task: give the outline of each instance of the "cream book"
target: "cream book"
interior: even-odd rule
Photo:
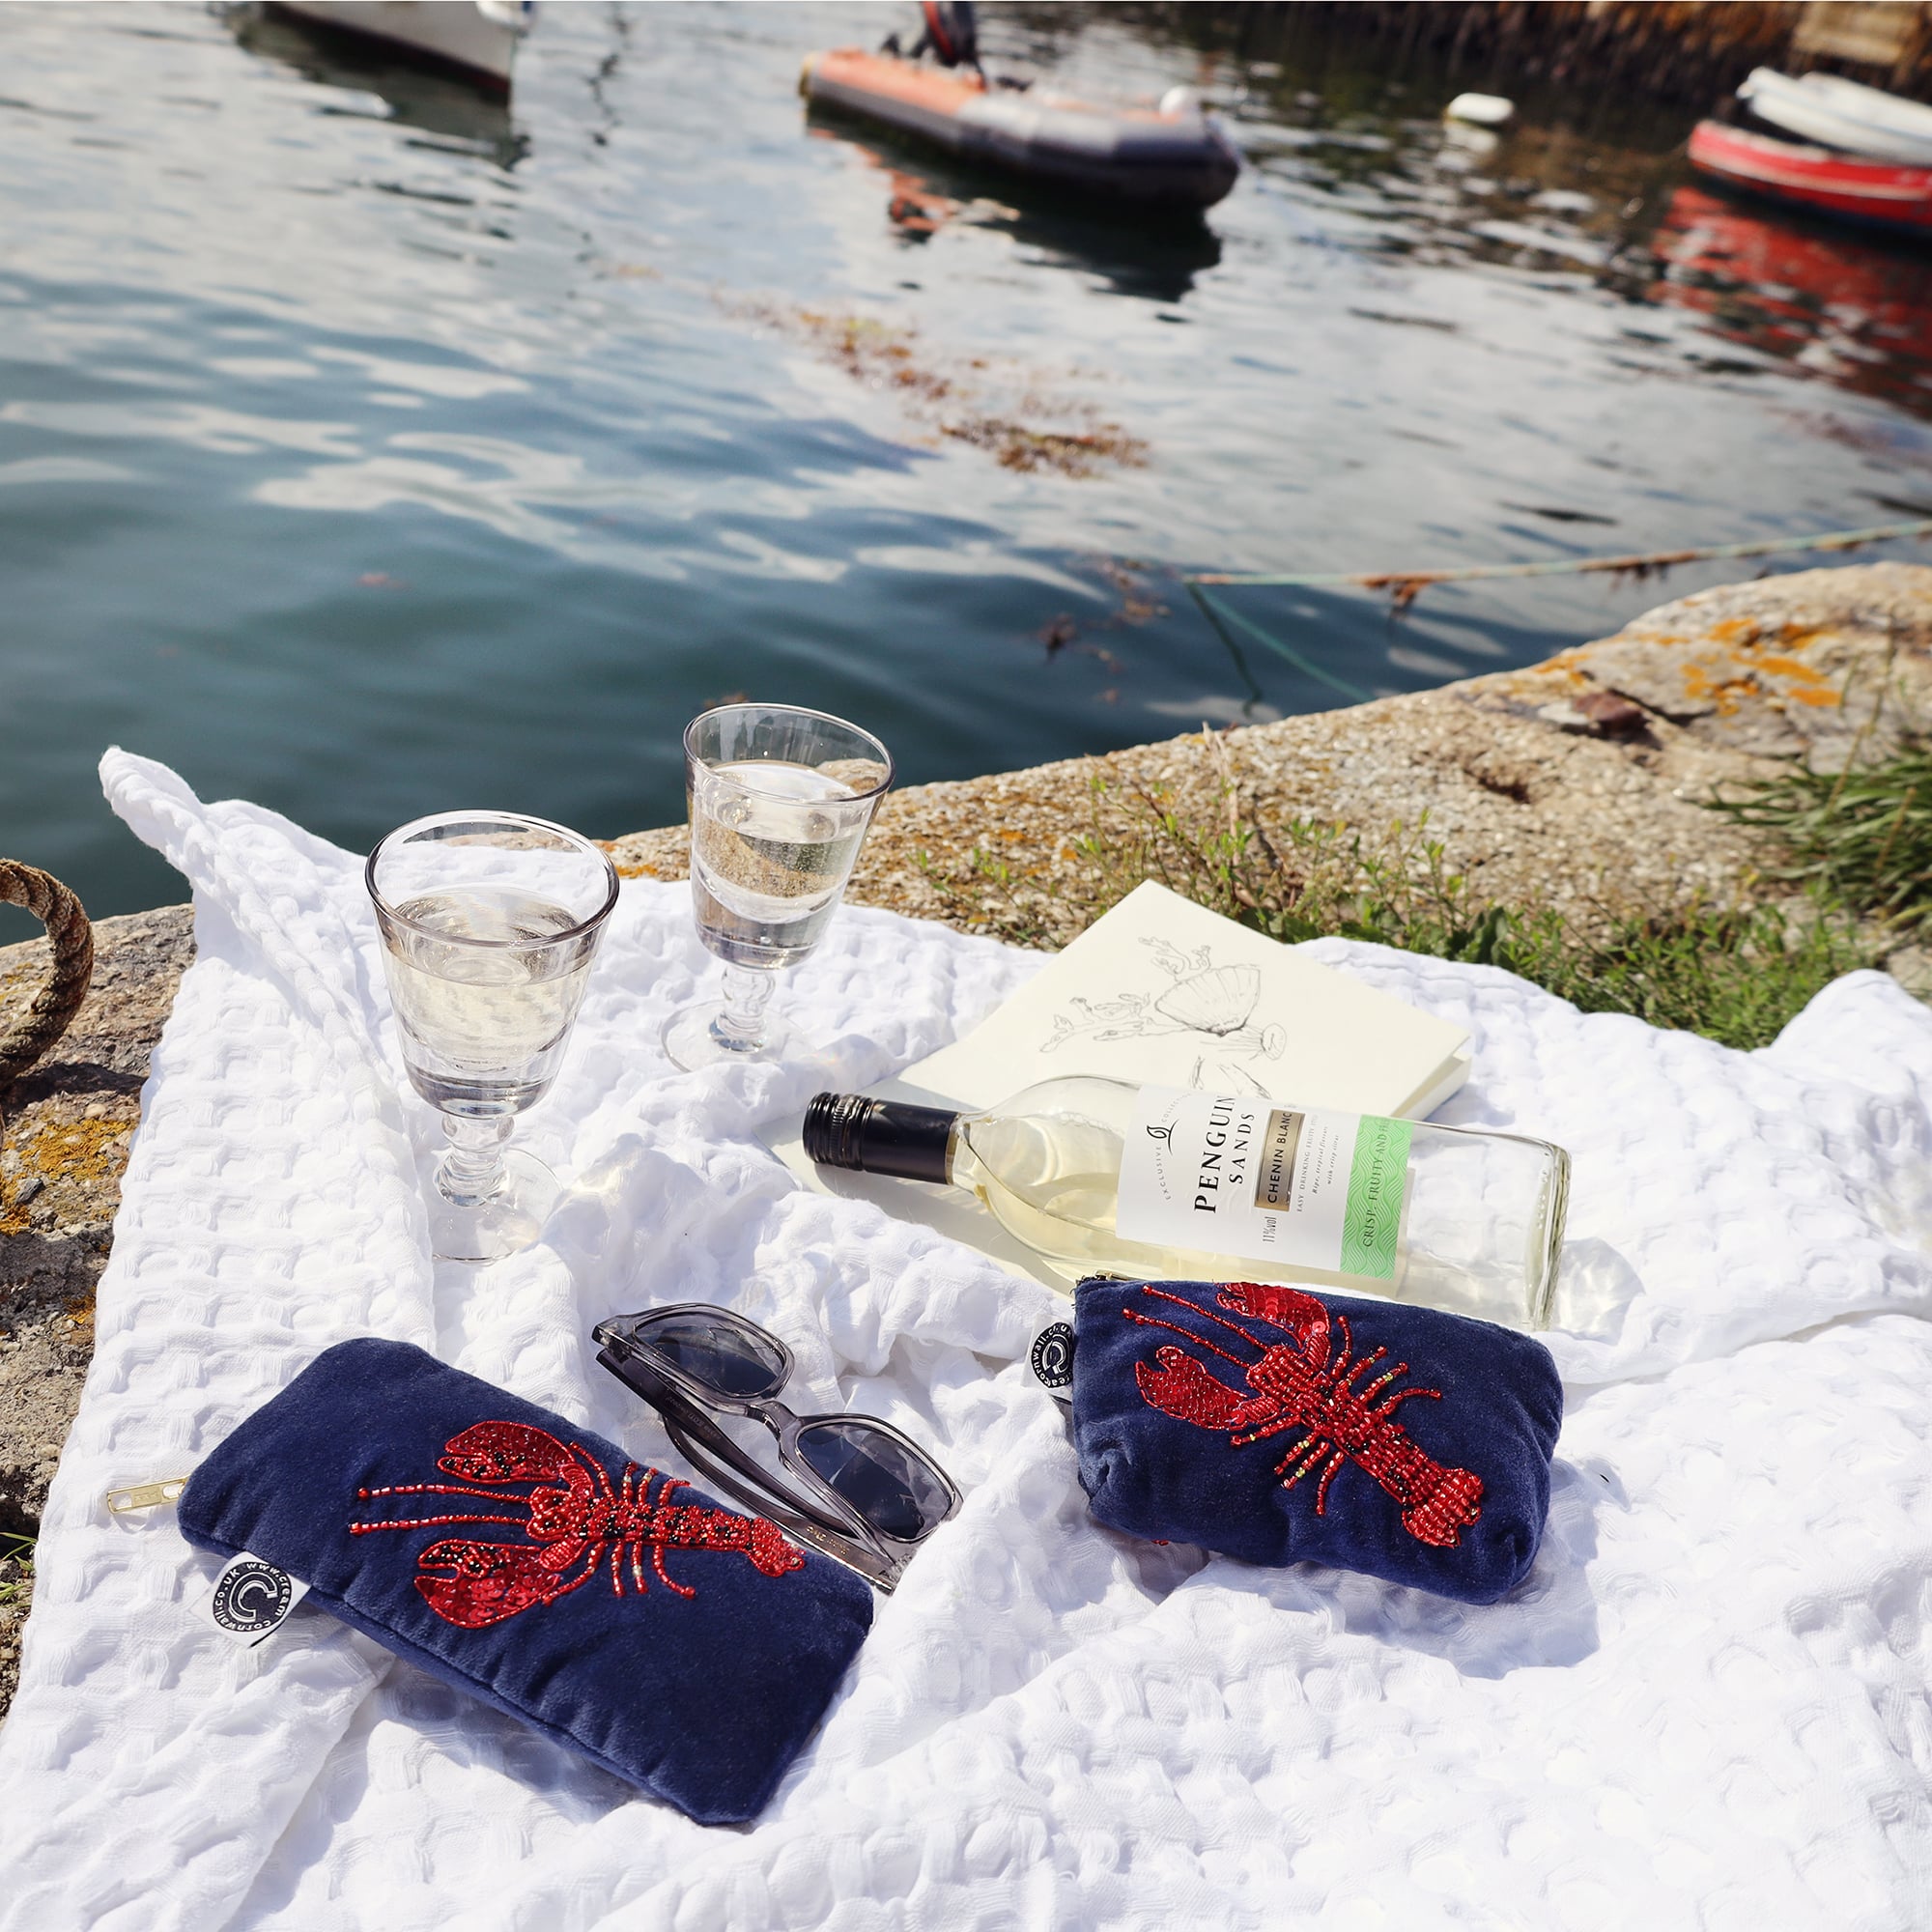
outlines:
[[[1461,1088],[1470,1067],[1468,1033],[1149,882],[1101,918],[964,1038],[867,1090],[871,1094],[958,1110],[990,1107],[1036,1082],[1081,1073],[1361,1113],[1423,1118]],[[965,1191],[815,1166],[804,1154],[797,1119],[778,1122],[774,1150],[798,1178],[820,1192],[871,1200],[898,1217],[926,1224],[1064,1292],[1065,1283],[1009,1236]]]

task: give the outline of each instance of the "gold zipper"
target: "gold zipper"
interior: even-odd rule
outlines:
[[[176,1501],[185,1491],[189,1478],[184,1476],[113,1489],[105,1492],[105,1502],[111,1516],[134,1513]]]

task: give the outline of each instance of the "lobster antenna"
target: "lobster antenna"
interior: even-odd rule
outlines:
[[[463,1485],[411,1484],[358,1489],[356,1492],[358,1499],[369,1499],[384,1495],[427,1493],[471,1495],[494,1501],[517,1500],[507,1496],[499,1490],[488,1490]]]
[[[364,1523],[353,1522],[348,1526],[353,1535],[387,1530],[406,1530],[449,1523],[479,1522],[497,1522],[525,1524],[528,1519],[519,1516],[481,1514],[455,1514],[427,1518]]]
[[[1122,1312],[1125,1319],[1140,1325],[1160,1326],[1168,1329],[1199,1347],[1204,1347],[1244,1372],[1248,1366],[1237,1357],[1208,1340],[1195,1336],[1192,1332],[1163,1319],[1147,1317],[1124,1307]]]
[[[1258,1349],[1264,1347],[1247,1330],[1212,1311],[1187,1299],[1150,1286],[1143,1286],[1141,1293],[1166,1299],[1216,1322]]]

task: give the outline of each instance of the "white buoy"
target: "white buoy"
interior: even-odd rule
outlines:
[[[1481,127],[1500,127],[1512,119],[1515,111],[1514,103],[1506,98],[1477,93],[1464,93],[1452,99],[1445,110],[1445,119]]]

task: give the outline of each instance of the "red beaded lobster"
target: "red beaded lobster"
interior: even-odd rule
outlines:
[[[440,1617],[464,1629],[484,1629],[538,1604],[548,1605],[590,1580],[608,1560],[613,1594],[623,1596],[622,1552],[639,1594],[646,1591],[640,1553],[648,1545],[653,1571],[670,1590],[688,1600],[696,1590],[671,1579],[663,1564],[666,1547],[743,1552],[762,1575],[774,1578],[805,1565],[805,1555],[768,1520],[671,1500],[684,1485],[654,1470],[627,1463],[618,1484],[581,1444],[566,1445],[540,1429],[516,1423],[483,1421],[449,1439],[437,1466],[468,1483],[396,1485],[356,1491],[359,1499],[416,1494],[469,1496],[527,1505],[527,1515],[471,1513],[348,1524],[353,1535],[458,1522],[508,1522],[526,1526],[534,1544],[488,1544],[458,1538],[440,1539],[419,1552],[415,1587]],[[516,1496],[468,1484],[544,1483],[559,1483]]]
[[[1145,1401],[1166,1413],[1203,1428],[1229,1430],[1234,1447],[1298,1428],[1305,1431],[1275,1468],[1289,1490],[1315,1467],[1322,1466],[1315,1512],[1324,1516],[1329,1487],[1346,1460],[1357,1463],[1402,1507],[1402,1523],[1419,1542],[1455,1548],[1462,1528],[1477,1521],[1485,1485],[1470,1469],[1441,1465],[1420,1449],[1390,1416],[1400,1403],[1418,1396],[1440,1400],[1440,1390],[1413,1385],[1377,1402],[1376,1398],[1409,1366],[1398,1362],[1359,1388],[1351,1385],[1387,1357],[1383,1348],[1351,1362],[1352,1338],[1346,1317],[1295,1289],[1235,1282],[1219,1290],[1220,1306],[1289,1333],[1294,1342],[1264,1344],[1244,1328],[1185,1298],[1150,1286],[1140,1290],[1221,1325],[1264,1352],[1251,1364],[1169,1321],[1122,1308],[1128,1321],[1167,1328],[1240,1368],[1253,1394],[1244,1394],[1214,1378],[1201,1361],[1174,1344],[1158,1346],[1154,1364],[1136,1362],[1136,1378]],[[1331,1320],[1341,1336],[1341,1353],[1329,1359]]]

